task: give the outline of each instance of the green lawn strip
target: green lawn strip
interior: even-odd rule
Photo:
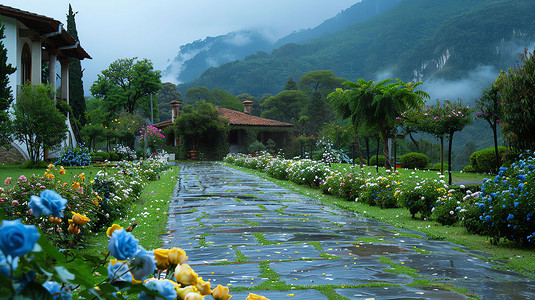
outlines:
[[[400,175],[400,179],[402,180],[421,179],[425,178],[432,179],[440,179],[440,171],[434,170],[418,170],[401,168],[397,168],[396,171]],[[468,173],[464,172],[452,172],[452,181],[481,181],[485,178],[489,178],[489,174]],[[354,168],[349,164],[333,163],[335,164],[331,164],[331,170],[343,172],[348,171],[359,172],[360,166],[356,164]],[[384,176],[390,174],[386,172],[384,167],[379,167],[379,173],[376,172],[376,166],[364,166],[364,170],[363,173],[366,174],[370,173],[374,176],[378,174]],[[447,175],[447,170],[445,170],[444,175]]]
[[[17,179],[22,175],[28,178],[34,175],[39,177],[43,176],[47,169],[25,169],[20,167],[20,165],[8,165],[6,166],[0,167],[0,187],[6,188],[7,184],[4,184],[4,180],[8,177],[12,177],[12,182],[16,182]],[[62,180],[61,178],[65,176],[70,179],[83,173],[86,178],[84,182],[87,184],[93,179],[98,171],[104,168],[92,165],[91,166],[79,167],[64,167],[66,174],[57,176],[55,180]],[[59,166],[56,166],[53,173],[57,174],[59,171]]]
[[[503,242],[497,245],[491,245],[489,238],[469,233],[464,227],[458,226],[452,226],[446,227],[437,222],[430,220],[425,221],[411,218],[409,211],[405,208],[387,209],[371,206],[357,202],[346,201],[329,195],[324,195],[320,190],[304,186],[301,186],[289,181],[275,179],[262,172],[226,164],[227,166],[253,174],[275,183],[282,187],[286,188],[318,200],[324,203],[330,204],[349,211],[354,212],[365,217],[373,218],[403,229],[407,229],[425,233],[430,239],[443,240],[467,247],[473,250],[481,251],[498,258],[511,270],[523,273],[535,279],[535,251],[509,243]]]

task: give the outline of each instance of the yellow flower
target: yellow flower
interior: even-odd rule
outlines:
[[[61,175],[64,175],[66,171],[65,170],[63,167],[64,166],[62,166],[59,171],[60,176]]]
[[[89,222],[90,220],[87,216],[83,215],[74,212],[70,212],[73,214],[72,222],[78,225],[82,226]],[[71,221],[70,219],[69,221]]]
[[[81,232],[80,231],[80,230],[76,224],[75,226],[72,222],[69,226],[68,230],[71,234],[75,235]]]
[[[212,293],[210,283],[202,280],[202,277],[199,277],[195,286],[201,295],[208,295]]]
[[[55,223],[61,223],[62,221],[62,219],[56,217],[52,217],[52,215],[49,219],[50,222]]]
[[[85,178],[85,173],[82,173],[77,176],[81,179],[82,183],[86,177]]]
[[[96,206],[100,205],[99,204],[99,202],[97,200],[93,199],[92,200],[93,204]]]
[[[186,263],[188,260],[188,256],[186,256],[186,252],[182,249],[175,247],[174,247],[169,250],[168,257],[168,259],[171,264],[173,264],[177,265]]]
[[[178,265],[175,269],[174,275],[176,279],[177,282],[184,285],[193,285],[197,284],[198,276],[188,264],[181,264],[183,265]]]
[[[170,263],[169,262],[168,255],[170,250],[168,249],[156,249],[155,251],[154,249],[154,254],[156,262],[156,267],[161,270],[164,270],[168,268]]]
[[[76,189],[80,187],[80,184],[78,182],[74,181],[74,183],[72,185],[73,188]]]
[[[212,294],[214,300],[227,300],[231,298],[232,296],[228,294],[229,292],[229,288],[227,287],[223,287],[222,285],[218,285],[216,289],[215,288]]]
[[[116,230],[122,229],[124,228],[116,224],[113,224],[112,226],[108,228],[106,233],[107,235],[107,236],[111,237],[113,232]]]
[[[247,296],[246,300],[269,300],[269,299],[263,296],[250,293],[248,297]]]
[[[177,292],[178,298],[176,299],[191,299],[189,300],[198,299],[202,299],[202,297],[198,292],[198,291],[195,286],[188,286],[184,288],[180,288],[180,285],[176,285],[178,286],[175,286],[175,291]],[[201,297],[199,298],[195,298],[196,296]]]

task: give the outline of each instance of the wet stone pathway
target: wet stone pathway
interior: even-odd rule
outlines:
[[[520,274],[500,269],[476,257],[484,255],[447,242],[427,240],[423,234],[395,228],[390,225],[333,207],[281,187],[264,179],[214,163],[182,163],[177,189],[169,210],[168,232],[163,238],[166,247],[182,247],[189,255],[189,263],[196,272],[215,287],[219,284],[230,287],[234,299],[245,299],[250,292],[262,295],[270,299],[330,299],[325,294],[334,293],[352,299],[467,299],[470,293],[484,299],[535,299],[535,282]],[[464,294],[448,289],[452,287],[465,288]],[[262,290],[269,286],[283,288],[283,290]],[[245,288],[260,289],[246,292]]]

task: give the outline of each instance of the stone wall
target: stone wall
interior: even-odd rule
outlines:
[[[11,146],[3,146],[1,147],[0,148],[0,163],[21,163],[25,161],[24,157],[23,156],[15,147]]]

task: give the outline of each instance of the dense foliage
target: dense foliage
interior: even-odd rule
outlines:
[[[184,159],[187,157],[189,151],[194,151],[198,152],[197,158],[206,159],[222,159],[229,151],[229,147],[226,139],[226,135],[229,129],[228,120],[220,116],[219,112],[210,104],[203,101],[197,103],[196,107],[186,106],[180,116],[175,122],[175,131],[180,136],[181,144],[181,158]]]
[[[42,158],[46,150],[51,150],[58,146],[65,138],[67,130],[66,118],[56,107],[53,97],[54,91],[52,87],[40,85],[34,86],[27,84],[21,87],[21,92],[17,101],[14,112],[15,118],[13,122],[15,139],[26,145],[30,160],[35,161]]]
[[[69,99],[73,112],[74,117],[79,121],[82,126],[86,124],[86,119],[85,115],[86,107],[82,78],[83,74],[80,60],[72,57],[71,56],[69,66]],[[71,5],[69,3],[69,10],[67,16],[67,32],[71,37],[77,41],[79,41],[75,18]]]
[[[86,166],[90,165],[91,161],[91,156],[88,148],[82,145],[78,147],[69,147],[63,148],[59,156],[58,161],[54,164],[64,166]]]
[[[535,52],[531,53],[526,49],[524,53],[520,55],[520,61],[514,68],[500,74],[496,82],[497,87],[501,94],[501,99],[503,102],[503,118],[500,123],[504,137],[510,146],[522,150],[534,149],[535,145],[535,115]]]
[[[4,25],[0,23],[0,145],[8,144],[11,139],[10,135],[11,131],[9,127],[10,122],[9,121],[8,110],[10,107],[13,100],[13,95],[9,83],[9,75],[15,72],[16,70],[11,64],[7,62],[7,50],[4,46],[3,41],[2,41],[5,37],[4,33],[5,27]]]

